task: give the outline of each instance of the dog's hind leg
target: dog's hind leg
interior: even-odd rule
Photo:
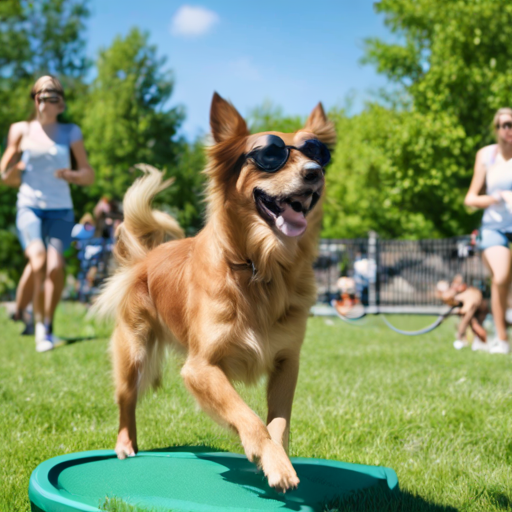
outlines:
[[[267,389],[267,401],[268,405],[267,428],[273,440],[281,445],[288,452],[289,435],[292,406],[293,399],[299,371],[299,361],[298,354],[280,357],[276,362],[273,372],[270,374]]]
[[[155,379],[151,376],[146,374],[151,371],[151,365],[147,365],[151,346],[155,341],[152,337],[152,332],[149,326],[145,327],[137,326],[136,330],[132,329],[122,321],[117,325],[112,338],[112,352],[116,393],[116,399],[119,409],[119,430],[115,450],[119,459],[134,456],[138,450],[137,444],[136,421],[135,411],[138,397],[141,393],[141,384]]]
[[[297,487],[299,480],[293,467],[282,446],[273,440],[263,422],[249,407],[238,394],[220,367],[209,363],[204,359],[192,356],[188,358],[181,372],[186,385],[198,401],[202,408],[221,424],[228,425],[238,433],[248,459],[259,464],[266,476],[270,486],[282,491]]]

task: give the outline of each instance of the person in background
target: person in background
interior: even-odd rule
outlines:
[[[53,334],[53,317],[64,287],[64,262],[63,253],[70,244],[74,220],[73,207],[69,183],[86,186],[94,182],[94,173],[88,161],[80,129],[77,125],[60,123],[56,117],[65,110],[65,97],[63,87],[57,78],[48,75],[38,79],[32,89],[31,96],[34,101],[35,112],[31,120],[15,123],[10,127],[6,149],[0,161],[1,182],[9,186],[18,187],[16,222],[19,240],[29,261],[33,282],[33,313],[34,317],[36,350],[42,352],[52,349],[59,341]],[[79,169],[71,171],[71,152]],[[9,165],[20,152],[22,157],[18,163]],[[29,277],[25,282],[31,282]]]
[[[484,299],[481,291],[475,287],[469,286],[463,281],[463,277],[459,274],[454,277],[451,284],[446,281],[439,281],[436,286],[436,296],[446,304],[452,307],[459,307],[458,313],[461,318],[457,330],[457,339],[453,342],[454,348],[459,350],[469,345],[466,335],[466,332],[469,326],[474,334],[472,346],[472,350],[477,351],[477,350],[488,351],[487,333],[483,325],[485,319],[488,313],[487,301]]]
[[[496,330],[496,338],[489,343],[489,353],[507,354],[511,351],[507,335],[506,320],[507,297],[511,279],[511,255],[509,244],[512,239],[512,108],[501,108],[496,113],[492,122],[498,143],[484,147],[477,152],[473,177],[464,202],[467,206],[484,209],[484,214],[482,219],[480,248],[483,252],[483,261],[489,269],[492,277],[491,300],[491,307]]]

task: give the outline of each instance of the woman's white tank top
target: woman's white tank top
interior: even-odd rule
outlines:
[[[512,192],[512,159],[505,161],[502,156],[498,152],[498,144],[487,146],[484,156],[484,164],[486,168],[486,194],[491,195],[496,192],[508,190]],[[485,209],[482,221],[482,228],[493,229],[508,232],[512,232],[512,207],[503,202],[492,205]]]
[[[53,174],[60,169],[70,169],[70,147],[73,142],[82,138],[81,131],[77,125],[56,123],[43,128],[38,121],[33,121],[26,124],[20,146],[22,153],[21,159],[26,166],[21,176],[21,185],[18,192],[17,207],[28,207],[40,209],[68,209],[73,208],[69,185],[65,180],[56,178]]]

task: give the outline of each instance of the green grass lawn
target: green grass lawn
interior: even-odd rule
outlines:
[[[512,509],[512,357],[453,350],[454,323],[450,320],[431,333],[418,337],[404,337],[387,329],[379,318],[370,318],[363,329],[347,325],[336,319],[310,318],[292,419],[291,455],[392,467],[398,475],[401,491],[398,497],[358,495],[331,510],[397,510],[438,512],[467,511],[500,511]],[[42,355],[35,352],[33,338],[18,336],[22,326],[8,321],[6,313],[0,309],[0,512],[29,511],[28,490],[29,475],[39,463],[54,456],[78,451],[114,448],[117,426],[117,408],[114,403],[107,346],[108,330],[86,320],[79,304],[63,304],[58,311],[56,333],[61,336],[97,338],[71,344]],[[145,397],[138,409],[139,449],[145,450],[176,445],[205,445],[242,454],[238,440],[199,411],[180,379],[178,361],[170,359],[163,388]],[[264,418],[264,384],[251,389],[240,388],[243,397]],[[429,318],[413,317],[391,318],[401,328],[418,328],[431,322]]]

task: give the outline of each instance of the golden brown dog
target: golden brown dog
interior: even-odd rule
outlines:
[[[122,459],[137,452],[135,412],[137,398],[150,385],[157,383],[166,346],[182,347],[187,355],[181,373],[187,387],[205,411],[221,424],[229,426],[239,435],[247,457],[261,467],[271,486],[282,491],[296,487],[299,481],[287,454],[292,404],[299,368],[299,355],[305,332],[309,309],[317,298],[312,264],[315,258],[321,219],[321,198],[324,188],[324,169],[301,150],[307,140],[332,145],[335,141],[334,126],[327,119],[320,103],[313,111],[304,128],[293,134],[271,132],[251,135],[243,119],[231,104],[214,93],[211,108],[210,123],[215,144],[208,150],[207,224],[196,237],[162,243],[166,239],[182,238],[182,232],[174,219],[150,208],[152,198],[170,183],[162,183],[162,174],[146,165],[146,174],[129,189],[124,200],[125,221],[120,227],[116,253],[121,268],[108,282],[94,309],[98,314],[117,318],[112,345],[117,400],[120,412],[120,422],[116,453]],[[233,381],[253,382],[264,373],[268,376],[268,414],[266,424],[245,404],[232,385]],[[263,171],[253,156],[270,140],[277,135],[289,148],[287,161],[276,171]],[[265,163],[271,161],[273,155],[264,154]]]

